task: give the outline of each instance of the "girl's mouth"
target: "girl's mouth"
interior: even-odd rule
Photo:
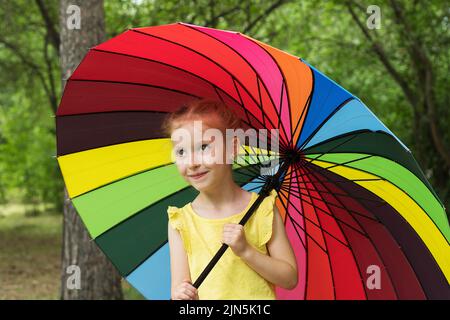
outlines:
[[[204,177],[208,172],[206,171],[204,172],[192,175],[189,175],[190,178],[194,180],[198,180]]]

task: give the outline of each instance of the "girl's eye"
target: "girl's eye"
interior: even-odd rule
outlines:
[[[209,144],[202,144],[201,149],[203,150],[201,151],[205,151],[208,147],[209,149]]]
[[[184,149],[177,149],[176,151],[176,155],[180,157],[184,155]]]

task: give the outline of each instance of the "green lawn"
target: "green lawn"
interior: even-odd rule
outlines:
[[[57,214],[45,213],[30,216],[25,213],[28,208],[20,204],[10,204],[8,205],[0,205],[0,299],[58,299],[59,294],[62,216]],[[123,290],[125,299],[143,299],[141,295],[125,281],[123,281]],[[48,212],[49,210],[41,206],[39,210]]]

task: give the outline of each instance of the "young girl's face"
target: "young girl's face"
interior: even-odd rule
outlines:
[[[173,153],[174,160],[180,173],[187,182],[199,191],[207,191],[211,189],[218,188],[224,183],[225,179],[232,179],[231,172],[231,164],[234,153],[227,148],[223,134],[219,129],[208,125],[205,121],[195,120],[182,122],[172,133]],[[233,149],[236,146],[232,145]]]

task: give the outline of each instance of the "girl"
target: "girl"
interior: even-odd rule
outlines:
[[[226,104],[211,100],[196,100],[169,115],[164,124],[165,132],[171,136],[176,166],[183,178],[200,193],[195,199],[181,208],[169,206],[167,210],[169,219],[168,232],[171,266],[171,294],[173,300],[216,299],[275,299],[274,285],[289,289],[295,288],[297,281],[297,269],[296,260],[285,231],[282,219],[275,204],[276,191],[272,191],[270,196],[266,197],[244,227],[238,224],[257,197],[257,193],[243,190],[233,181],[231,161],[237,156],[240,141],[234,136],[231,142],[231,151],[226,150],[226,129],[235,129],[240,127],[240,121]],[[221,258],[197,290],[191,283],[197,278],[223,243],[230,247]],[[209,129],[218,129],[222,133],[223,141],[215,137],[205,138],[205,132]],[[197,139],[191,137],[202,137]]]

